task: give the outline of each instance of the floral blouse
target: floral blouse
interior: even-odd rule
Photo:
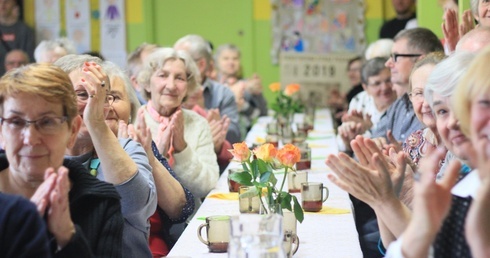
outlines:
[[[422,157],[423,157],[428,153],[437,148],[437,140],[435,136],[429,128],[424,129],[415,131],[409,136],[403,144],[403,151],[408,154],[411,159],[414,163],[417,167],[419,162]],[[439,168],[442,164],[443,160],[442,159]]]

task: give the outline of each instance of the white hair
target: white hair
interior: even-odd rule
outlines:
[[[46,62],[43,59],[44,54],[57,48],[61,48],[65,50],[66,54],[75,54],[77,53],[74,42],[67,38],[63,37],[64,38],[59,38],[52,40],[44,40],[39,43],[34,52],[34,57],[37,63],[38,62]]]
[[[369,45],[365,52],[365,59],[368,60],[377,57],[389,58],[391,53],[391,49],[394,43],[395,42],[391,39],[379,39]]]

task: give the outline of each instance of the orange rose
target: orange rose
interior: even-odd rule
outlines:
[[[274,145],[270,144],[269,142],[258,147],[254,150],[254,154],[255,154],[257,158],[261,159],[266,162],[271,162],[276,155],[277,151]]]
[[[287,85],[284,91],[284,94],[288,96],[292,96],[294,94],[299,91],[300,87],[300,85],[298,84],[290,84],[288,85]]]
[[[275,83],[271,83],[269,86],[269,88],[272,92],[276,92],[280,90],[281,88],[281,84],[277,82],[273,82]]]
[[[235,161],[244,162],[249,160],[251,153],[246,143],[244,142],[240,143],[237,143],[233,144],[233,149],[228,151],[233,155]]]
[[[280,163],[286,167],[292,168],[296,162],[297,163],[300,160],[301,156],[300,149],[295,146],[291,144],[287,144],[281,149],[277,151],[276,157]]]

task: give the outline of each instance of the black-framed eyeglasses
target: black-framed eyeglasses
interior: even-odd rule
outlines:
[[[19,117],[7,118],[0,118],[0,124],[4,125],[10,131],[14,133],[19,133],[32,124],[33,124],[37,131],[42,134],[47,135],[53,135],[59,133],[63,123],[67,121],[67,116],[56,117],[46,116],[39,119],[30,121],[23,119]]]
[[[79,90],[81,91],[76,91],[77,100],[82,103],[86,103],[89,97],[89,96],[88,92],[84,90]],[[105,103],[110,106],[116,101],[119,99],[118,97],[112,94],[107,93],[106,95],[106,99]]]
[[[389,56],[392,58],[393,62],[397,63],[398,57],[418,57],[423,55],[421,54],[401,54],[393,53]]]

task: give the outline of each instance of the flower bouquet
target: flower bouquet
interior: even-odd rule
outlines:
[[[275,111],[276,120],[282,117],[289,121],[294,113],[302,112],[303,108],[303,105],[296,94],[300,89],[300,84],[290,84],[286,86],[284,90],[281,90],[281,83],[276,82],[269,85],[269,89],[274,93],[277,93],[276,102],[271,104],[271,108]]]
[[[264,192],[266,204],[260,197],[262,207],[268,213],[278,213],[282,214],[282,209],[286,209],[294,213],[296,220],[302,222],[304,218],[303,210],[296,197],[288,192],[283,190],[288,171],[294,170],[293,166],[300,160],[300,150],[295,146],[291,144],[286,144],[283,148],[278,150],[271,144],[265,143],[251,152],[245,142],[233,144],[233,149],[229,151],[233,154],[234,160],[242,164],[244,172],[231,174],[230,179],[242,185],[249,186],[255,186],[250,193],[247,192],[243,194],[257,195],[261,196]],[[280,189],[276,188],[277,180],[272,170],[280,168],[284,170],[284,176],[280,185]]]

